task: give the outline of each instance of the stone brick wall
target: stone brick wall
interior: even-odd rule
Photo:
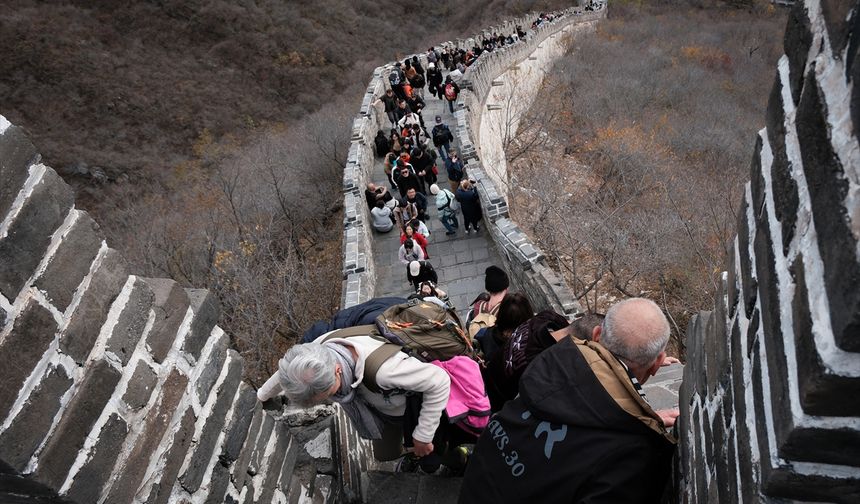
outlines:
[[[325,492],[325,478],[313,478],[294,470],[304,445],[291,433],[287,425],[262,409],[251,386],[242,381],[242,357],[229,347],[229,337],[216,325],[220,308],[207,290],[184,289],[172,280],[145,278],[130,273],[121,255],[107,246],[98,226],[86,213],[74,207],[73,192],[52,169],[39,163],[40,158],[22,130],[0,117],[0,368],[3,380],[0,396],[0,501],[25,496],[47,502],[49,493],[78,503],[249,502],[295,501],[316,481],[314,492]],[[317,427],[332,436],[332,425]]]
[[[488,110],[487,99],[494,87],[505,84],[504,79],[498,79],[512,68],[530,60],[538,61],[547,66],[552,64],[552,59],[562,53],[557,48],[570,42],[564,36],[578,25],[589,27],[606,16],[606,10],[587,12],[578,7],[565,10],[561,17],[532,31],[524,41],[482,55],[466,72],[461,81],[463,91],[458,99],[455,115],[457,121],[456,132],[469,177],[479,181],[478,188],[484,215],[485,225],[499,250],[515,289],[527,293],[536,310],[551,308],[560,313],[571,316],[581,311],[580,306],[571,295],[563,281],[546,263],[543,252],[510,217],[506,197],[506,188],[497,167],[499,156],[499,145],[482,145],[481,125]],[[531,102],[540,86],[521,86],[515,99]],[[529,26],[532,18],[526,18],[513,23]],[[489,170],[483,161],[488,158],[495,159]],[[557,45],[550,48],[550,38]]]
[[[738,217],[737,233],[714,311],[702,313],[691,322],[688,334],[688,360],[680,396],[682,407],[676,495],[684,502],[781,502],[785,499],[821,502],[860,502],[860,342],[860,248],[860,147],[858,143],[860,100],[858,53],[860,46],[860,15],[857,2],[798,0],[791,11],[785,36],[785,55],[780,59],[766,114],[766,128],[759,131],[750,174]]]

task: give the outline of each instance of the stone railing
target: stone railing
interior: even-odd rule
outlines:
[[[107,246],[98,226],[86,213],[74,207],[73,192],[51,168],[38,163],[40,158],[22,131],[0,116],[0,368],[3,380],[0,399],[0,499],[55,494],[79,503],[268,502],[299,492],[329,494],[330,476],[304,477],[301,465],[322,465],[331,454],[321,454],[316,462],[285,423],[263,410],[252,387],[242,381],[242,357],[229,347],[229,337],[216,325],[220,307],[207,290],[185,289],[172,280],[145,278],[131,274],[121,255]],[[333,436],[331,423],[313,427],[318,436]]]
[[[513,87],[513,78],[505,79],[506,74],[523,66],[535,67],[515,78],[520,81],[507,103],[516,102],[525,110],[538,92],[544,71],[569,45],[574,31],[591,29],[597,21],[605,17],[605,9],[595,12],[586,12],[579,8],[565,10],[562,16],[551,23],[546,23],[529,33],[525,40],[483,55],[466,71],[461,81],[462,92],[458,100],[456,132],[469,177],[477,180],[486,226],[499,250],[515,287],[528,295],[536,309],[551,308],[560,313],[570,316],[582,310],[561,278],[548,266],[541,250],[510,217],[508,210],[506,176],[503,162],[504,156],[497,132],[482,131],[482,124],[488,114],[506,112],[487,102],[494,88],[504,86]],[[486,159],[494,159],[493,166],[487,165]]]
[[[750,175],[738,217],[737,232],[713,312],[702,313],[691,322],[687,335],[688,360],[680,395],[679,450],[676,494],[682,502],[781,502],[785,499],[822,502],[860,502],[860,322],[860,262],[857,255],[860,230],[860,147],[857,136],[860,119],[858,47],[860,13],[856,4],[798,0],[790,13],[782,56],[766,113],[766,128],[759,132]]]
[[[360,111],[353,123],[352,136],[343,178],[344,203],[343,286],[342,307],[354,306],[373,297],[376,281],[372,249],[373,236],[369,213],[363,195],[365,185],[370,180],[375,162],[373,139],[382,124],[387,128],[387,119],[382,111],[374,102],[383,95],[389,86],[387,77],[393,68],[393,62],[374,70],[361,104]],[[530,32],[526,39],[481,56],[466,72],[463,83],[472,90],[464,92],[458,106],[465,103],[470,125],[463,124],[463,116],[458,114],[458,133],[465,159],[477,160],[475,143],[468,134],[472,123],[481,113],[481,106],[471,106],[476,97],[488,91],[494,78],[516,62],[525,59],[537,49],[545,39],[556,36],[573,24],[593,21],[605,17],[605,11],[584,14],[581,8],[570,8],[553,22],[545,23],[534,31],[530,28],[532,21],[538,17],[536,13],[509,20],[488,28],[473,37],[439,44],[440,47],[471,48],[481,36],[497,33],[513,33],[518,25]],[[564,313],[573,314],[579,310],[578,304],[566,293],[563,284],[543,262],[542,254],[529,240],[527,236],[508,220],[504,232],[493,229],[494,238],[506,254],[508,270],[513,273],[518,287],[528,292],[540,307],[554,307]],[[488,181],[480,187],[485,213],[489,219],[507,218],[507,205],[492,183]],[[470,173],[480,174],[481,166],[475,162],[469,164]],[[417,55],[426,66],[426,54]]]

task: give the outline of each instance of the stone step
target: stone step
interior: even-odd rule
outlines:
[[[0,257],[4,257],[0,264],[0,294],[11,300],[16,298],[28,279],[32,276],[50,244],[53,234],[60,226],[73,206],[74,196],[71,190],[53,170],[42,165],[34,165],[31,169],[27,185],[32,184],[32,191],[24,201],[16,215],[9,221],[0,223]]]
[[[22,128],[10,124],[0,115],[0,123],[7,125],[0,128],[0,178],[4,182],[0,186],[0,222],[2,222],[24,184],[28,176],[30,166],[39,161],[40,157],[34,145],[30,142]]]
[[[400,473],[377,471],[371,471],[365,474],[366,480],[362,486],[365,490],[363,501],[367,504],[445,504],[457,502],[462,481],[462,477],[451,477],[420,475],[416,473]]]
[[[107,318],[111,306],[121,291],[128,278],[127,264],[123,257],[113,249],[106,249],[96,261],[88,282],[80,287],[83,291],[79,301],[70,315],[60,337],[60,351],[71,357],[79,364],[83,364],[89,355],[99,335],[102,326]]]
[[[0,458],[12,467],[16,472],[23,472],[32,456],[45,439],[56,415],[60,411],[62,398],[72,385],[73,381],[67,374],[64,367],[50,367],[41,378],[38,384],[14,419],[7,429],[0,434]]]
[[[162,363],[173,345],[179,329],[188,309],[190,302],[184,289],[175,281],[168,279],[142,278],[141,280],[149,286],[154,295],[153,309],[155,316],[153,326],[147,337],[146,344],[155,362]]]
[[[193,357],[195,361],[200,358],[201,352],[210,335],[212,330],[217,323],[220,312],[220,308],[218,303],[214,296],[207,289],[186,289],[192,311],[194,315],[189,331],[184,340],[182,351],[187,353]]]
[[[222,369],[218,385],[211,390],[210,396],[204,408],[205,413],[197,420],[194,449],[186,458],[183,469],[178,481],[182,488],[190,494],[194,494],[199,489],[210,464],[218,439],[227,419],[227,415],[240,384],[242,371],[242,359],[235,351],[229,350],[227,359]]]
[[[0,389],[0,419],[5,419],[16,400],[25,382],[39,362],[53,340],[57,331],[57,324],[51,312],[31,298],[23,307],[14,321],[10,333],[0,341],[0,367],[3,371],[3,385]]]
[[[163,440],[181,399],[187,388],[188,379],[181,371],[174,369],[167,376],[158,389],[158,397],[144,418],[140,431],[119,473],[118,477],[108,492],[106,502],[130,502],[137,493],[151,459],[162,448],[168,453],[181,436]],[[178,453],[171,451],[173,457],[179,457],[180,463],[186,452]],[[134,380],[129,383],[129,387],[136,387]],[[124,395],[129,396],[129,388]],[[161,444],[166,442],[166,447]],[[135,376],[139,373],[135,370]]]
[[[61,489],[69,471],[93,426],[100,416],[121,377],[121,372],[104,359],[99,359],[89,364],[81,381],[75,391],[59,422],[38,457],[38,465],[33,475],[34,479],[52,488]]]
[[[132,276],[128,280],[120,297],[116,300],[109,316],[109,321],[116,314],[115,322],[105,344],[105,351],[112,353],[117,357],[123,366],[127,364],[141,337],[148,322],[150,310],[154,301],[154,295],[148,284],[138,277]],[[123,306],[115,306],[121,302]]]
[[[101,248],[104,238],[98,225],[86,212],[73,209],[74,219],[70,226],[61,236],[61,240],[48,262],[45,268],[34,281],[34,286],[44,292],[48,300],[61,312],[66,312],[78,287],[88,273]]]

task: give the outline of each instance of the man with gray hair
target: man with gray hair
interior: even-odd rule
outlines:
[[[384,339],[367,333],[367,325],[325,333],[312,342],[292,346],[279,362],[279,369],[258,391],[258,399],[263,402],[282,393],[294,404],[305,407],[331,401],[340,404],[361,438],[373,440],[375,456],[380,460],[392,460],[401,454],[403,444],[419,459],[418,464],[423,471],[431,473],[439,469],[441,460],[434,447],[443,410],[447,404],[450,390],[450,378],[442,368],[423,362],[401,351],[398,345],[388,344]],[[414,412],[407,410],[409,398],[416,398],[418,412],[414,424],[411,420]]]
[[[506,404],[492,419],[478,441],[464,476],[459,503],[562,502],[658,503],[669,477],[675,439],[666,429],[667,423],[648,403],[640,386],[662,366],[670,333],[669,324],[658,306],[647,299],[633,298],[618,303],[609,309],[602,324],[592,329],[592,341],[567,337],[543,351],[531,362],[519,382],[519,396]]]

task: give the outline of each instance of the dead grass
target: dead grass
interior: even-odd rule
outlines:
[[[549,129],[554,145],[514,164],[520,191],[515,192],[513,210],[564,273],[573,291],[588,308],[603,310],[618,297],[646,295],[662,305],[673,319],[678,353],[682,353],[686,322],[697,310],[710,309],[727,248],[733,235],[736,206],[748,175],[755,134],[763,125],[765,107],[781,48],[784,14],[767,8],[740,11],[723,7],[698,8],[621,2],[610,5],[610,19],[600,25],[595,36],[579,38],[570,54],[556,64],[532,113],[539,116],[548,106],[562,109]]]

